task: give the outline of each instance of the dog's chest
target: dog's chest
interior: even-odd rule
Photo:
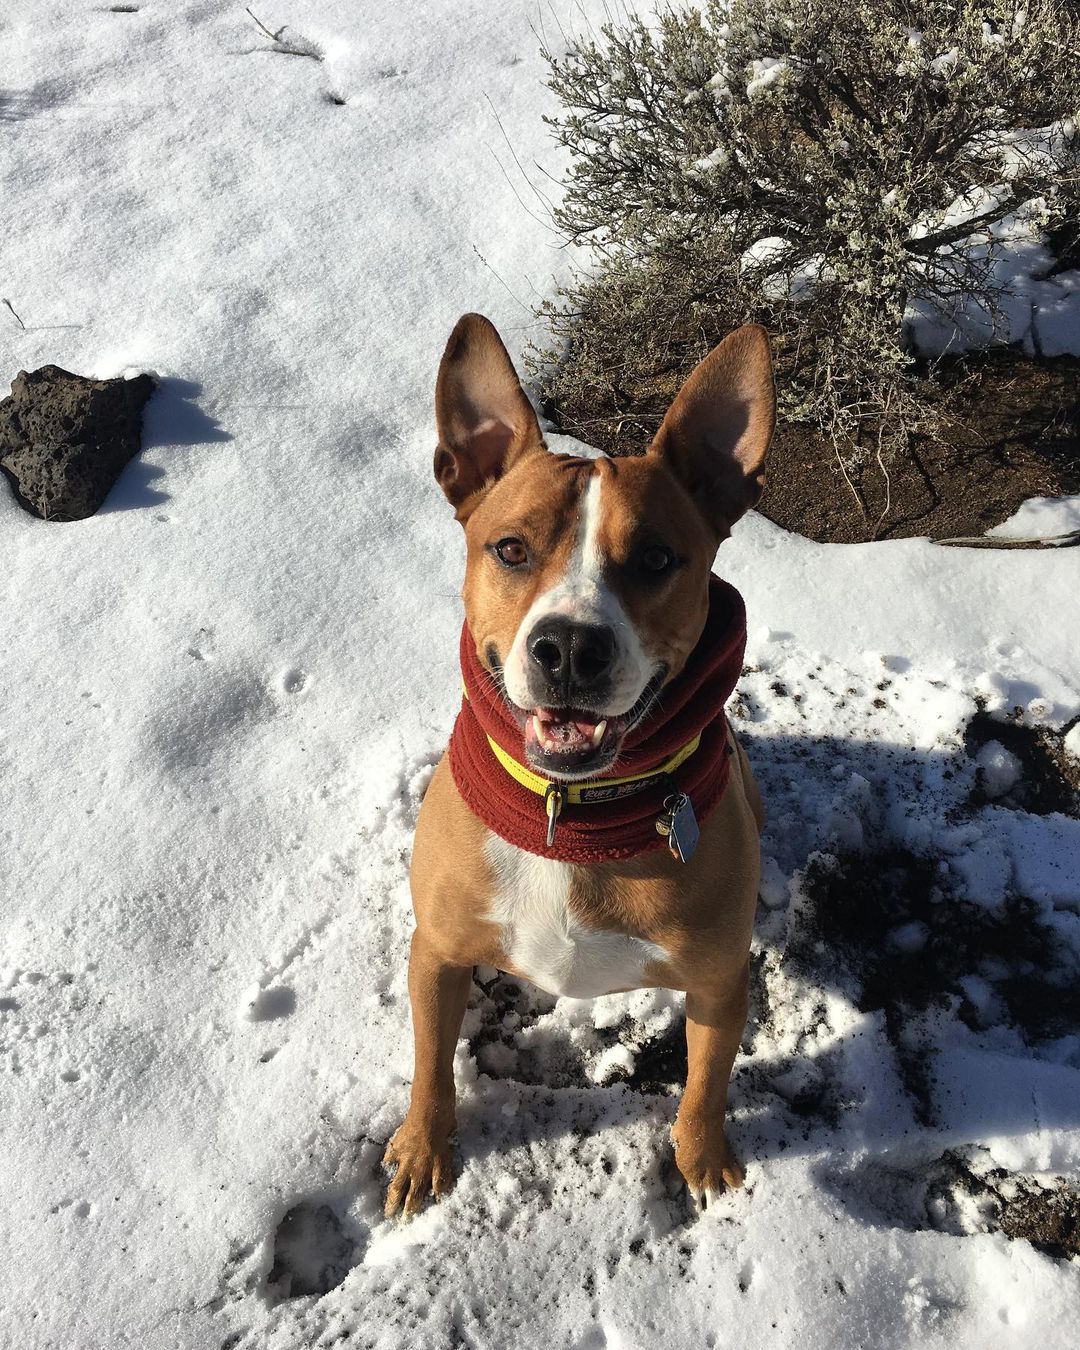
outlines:
[[[662,946],[627,934],[587,927],[572,913],[569,901],[574,868],[571,864],[539,858],[490,833],[484,849],[496,879],[488,916],[502,927],[502,947],[512,964],[535,984],[554,995],[585,999],[642,985],[647,964],[668,959],[669,954]]]

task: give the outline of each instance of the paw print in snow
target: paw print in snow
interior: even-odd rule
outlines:
[[[308,686],[309,678],[306,672],[298,666],[293,666],[284,671],[280,678],[280,684],[283,691],[289,695],[298,695]]]

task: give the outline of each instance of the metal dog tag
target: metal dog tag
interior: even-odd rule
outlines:
[[[665,806],[670,810],[670,827],[667,832],[668,844],[673,857],[684,863],[688,862],[695,852],[700,836],[699,828],[690,798],[685,793],[679,793],[665,800]]]

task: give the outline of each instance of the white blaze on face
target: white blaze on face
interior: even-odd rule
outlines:
[[[615,636],[616,652],[611,678],[610,694],[602,713],[615,717],[632,709],[655,670],[622,604],[603,578],[604,558],[600,543],[603,512],[603,475],[593,471],[580,498],[576,542],[562,580],[538,596],[522,620],[504,665],[504,681],[509,698],[520,708],[529,709],[536,705],[529,688],[529,655],[526,642],[539,621],[556,615],[578,623],[610,626]]]

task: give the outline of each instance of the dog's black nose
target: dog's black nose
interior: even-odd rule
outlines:
[[[612,628],[602,625],[580,624],[563,617],[552,617],[540,621],[529,636],[528,649],[532,660],[542,673],[549,686],[567,696],[572,689],[593,688],[609,671],[615,659],[615,636]]]

